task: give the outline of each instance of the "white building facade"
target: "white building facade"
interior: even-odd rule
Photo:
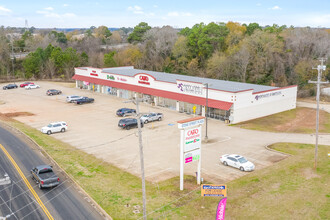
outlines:
[[[182,75],[134,69],[134,67],[128,67],[106,68],[102,69],[90,67],[80,67],[75,69],[75,74],[72,78],[76,80],[76,87],[86,89],[127,99],[142,97],[146,98],[147,102],[154,105],[166,107],[181,112],[205,116],[206,110],[205,105],[209,108],[208,113],[208,117],[220,120],[225,120],[231,123],[237,123],[277,113],[296,108],[297,87],[296,85],[285,87],[275,87],[236,82],[212,79]]]

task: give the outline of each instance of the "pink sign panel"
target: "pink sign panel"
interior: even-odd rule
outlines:
[[[217,220],[224,220],[225,216],[225,212],[227,197],[223,198],[222,198],[219,203],[217,208],[216,219]]]
[[[185,163],[188,163],[193,161],[193,157],[187,157],[189,158],[185,158]]]

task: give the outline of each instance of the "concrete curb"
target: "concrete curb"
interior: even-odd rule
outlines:
[[[88,202],[100,213],[101,213],[103,217],[107,220],[112,220],[111,216],[101,208],[101,206],[91,197],[89,195],[71,176],[50,156],[47,152],[32,139],[23,132],[16,128],[6,123],[7,122],[0,121],[0,123],[10,128],[23,135],[33,142],[39,149],[42,153],[61,169],[65,174],[75,185],[89,200]]]
[[[266,149],[270,151],[282,154],[288,156],[293,156],[290,154],[286,153],[274,150],[274,149],[269,148],[270,145],[273,145],[271,144],[269,144],[265,146]]]

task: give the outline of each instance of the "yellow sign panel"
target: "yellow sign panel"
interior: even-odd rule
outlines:
[[[201,196],[220,196],[227,197],[227,187],[226,185],[210,184],[202,184],[201,187]]]
[[[193,106],[193,112],[195,115],[196,110],[196,106]]]

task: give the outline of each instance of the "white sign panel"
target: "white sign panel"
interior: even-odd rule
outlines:
[[[194,150],[184,154],[185,162],[186,163],[188,163],[199,160],[200,158],[200,154],[201,150],[199,149],[195,149],[197,150]]]
[[[178,126],[179,129],[186,129],[193,126],[202,125],[204,122],[204,118],[202,119],[191,121],[184,123],[179,123]]]
[[[199,149],[201,145],[201,126],[197,127],[185,130],[184,141],[184,151],[185,153],[189,151],[196,150],[194,149]]]

